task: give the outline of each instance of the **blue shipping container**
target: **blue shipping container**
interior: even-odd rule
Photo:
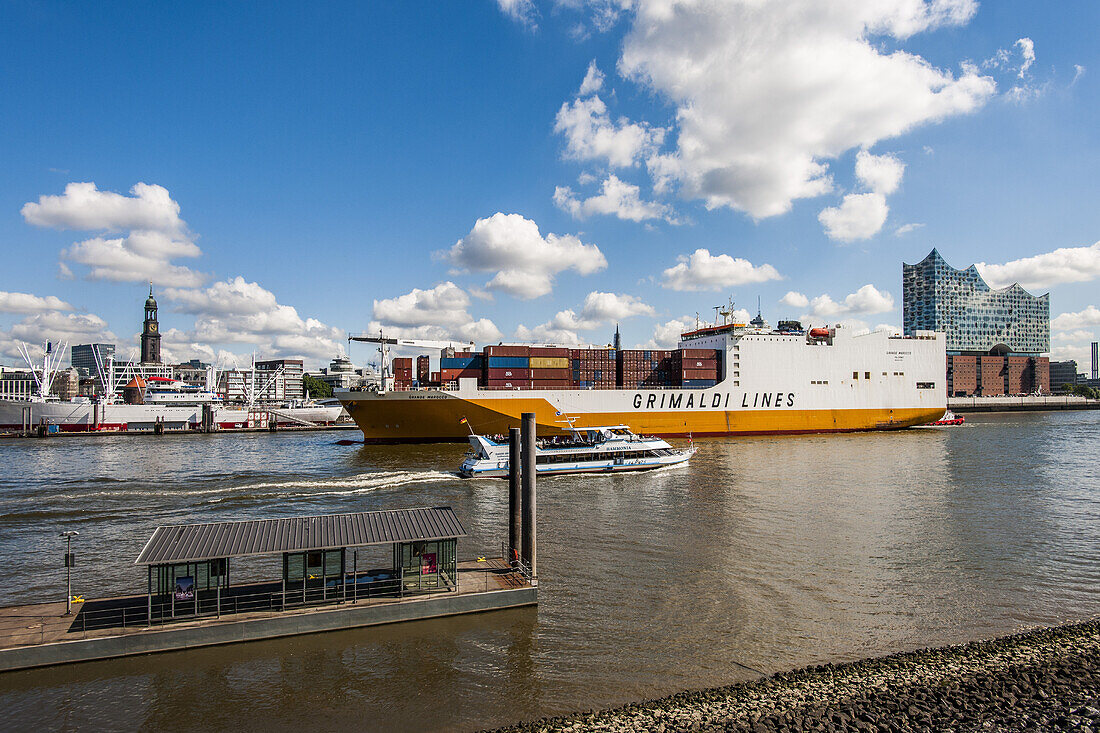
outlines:
[[[687,388],[708,388],[713,387],[717,384],[716,380],[704,380],[700,379],[690,380],[686,379],[682,381],[682,387]]]
[[[483,356],[479,355],[468,357],[449,357],[440,359],[440,369],[452,369],[481,368]]]
[[[488,359],[488,368],[502,368],[525,369],[529,367],[529,361],[528,357],[496,357],[490,356]]]

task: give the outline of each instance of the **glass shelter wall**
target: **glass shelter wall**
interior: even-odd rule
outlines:
[[[395,569],[399,569],[404,591],[433,590],[444,588],[457,588],[457,539],[445,539],[443,540],[394,544]]]

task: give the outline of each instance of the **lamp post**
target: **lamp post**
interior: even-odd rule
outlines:
[[[72,537],[79,535],[79,532],[74,530],[60,532],[59,537],[64,538],[67,544],[65,559],[67,592],[66,601],[66,615],[71,615],[72,598],[71,589],[71,569],[74,564],[74,557],[71,551],[71,545]]]

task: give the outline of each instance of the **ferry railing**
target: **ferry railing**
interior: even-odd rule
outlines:
[[[488,563],[483,567],[458,568],[457,578],[442,571],[437,575],[442,579],[427,581],[416,576],[361,582],[364,573],[344,575],[317,586],[277,588],[250,593],[199,591],[197,599],[149,601],[148,596],[135,596],[115,602],[120,604],[108,608],[81,607],[67,631],[87,637],[88,633],[135,629],[253,613],[296,611],[326,606],[355,605],[382,605],[449,595],[519,588],[533,583],[529,567],[520,560],[509,563],[504,559],[505,567]]]

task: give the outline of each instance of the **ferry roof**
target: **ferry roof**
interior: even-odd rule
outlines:
[[[153,565],[181,562],[192,562],[223,558],[276,554],[404,542],[446,539],[466,536],[465,530],[450,507],[433,507],[259,520],[251,520],[157,527],[135,561],[136,565]]]

